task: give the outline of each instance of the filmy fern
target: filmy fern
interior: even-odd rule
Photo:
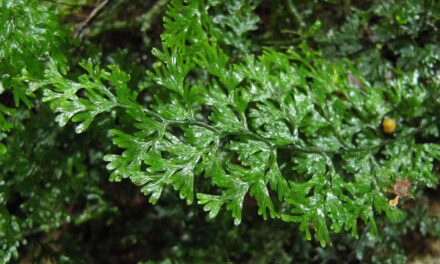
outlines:
[[[48,5],[43,5],[37,1],[13,0],[0,0],[0,41],[1,45],[0,52],[0,95],[2,96],[0,104],[0,237],[0,263],[5,263],[13,256],[17,256],[17,251],[22,241],[22,226],[33,227],[29,222],[41,220],[40,216],[44,214],[44,210],[35,214],[26,221],[22,221],[7,208],[7,203],[12,200],[13,190],[25,192],[29,195],[29,190],[23,190],[25,185],[20,177],[24,175],[29,176],[34,170],[29,163],[24,166],[20,163],[28,160],[16,158],[26,149],[20,149],[23,139],[16,139],[25,134],[22,125],[19,121],[23,120],[26,114],[18,108],[23,104],[28,108],[32,107],[34,95],[28,81],[35,83],[44,77],[45,62],[50,57],[61,65],[65,60],[61,48],[64,31],[60,29],[57,16]],[[42,209],[53,201],[54,196],[48,192],[43,199],[39,200]],[[24,207],[30,211],[37,210],[36,201],[29,201]],[[8,139],[8,134],[12,131],[17,135]],[[14,181],[10,181],[10,173],[15,176]],[[8,146],[12,148],[6,155]],[[11,162],[12,158],[17,163]],[[59,215],[54,218],[58,219]]]
[[[156,203],[165,188],[174,188],[189,205],[195,201],[209,211],[209,217],[215,217],[223,207],[230,211],[237,225],[241,222],[243,207],[247,196],[254,198],[258,205],[258,212],[264,219],[275,218],[298,223],[308,240],[312,237],[311,228],[323,247],[330,242],[329,229],[337,233],[343,229],[358,237],[358,226],[362,220],[373,235],[378,235],[375,214],[385,213],[392,220],[398,219],[405,212],[388,204],[391,194],[389,190],[397,179],[410,179],[413,190],[438,183],[432,172],[433,160],[440,158],[440,145],[419,140],[426,134],[438,135],[434,110],[438,108],[437,86],[433,83],[419,84],[417,72],[401,77],[385,85],[372,85],[358,74],[347,61],[329,61],[303,43],[300,49],[281,52],[266,47],[259,56],[237,51],[245,48],[233,43],[232,38],[219,34],[235,22],[209,16],[210,9],[217,8],[217,3],[192,0],[187,3],[172,1],[167,12],[162,50],[154,49],[153,54],[159,59],[147,76],[153,84],[148,90],[153,102],[139,98],[137,90],[128,86],[129,76],[116,66],[103,69],[86,61],[81,65],[87,72],[76,81],[68,79],[60,73],[55,62],[46,72],[45,81],[36,86],[49,85],[50,89],[44,89],[44,99],[58,115],[56,121],[63,126],[70,120],[78,124],[76,132],[84,132],[99,115],[123,115],[133,122],[133,126],[112,129],[108,132],[119,151],[105,156],[113,182],[128,178]],[[387,116],[397,120],[397,130],[391,135],[382,132],[381,123]],[[243,36],[255,27],[249,26],[242,32],[231,32]]]
[[[13,98],[13,102],[10,106],[0,103],[0,140],[7,136],[4,132],[9,132],[12,127],[11,123],[7,121],[7,116],[11,116],[20,103],[24,103],[28,108],[32,106],[32,89],[28,89],[28,80],[39,80],[43,77],[45,65],[45,61],[50,57],[61,65],[65,62],[65,58],[61,49],[64,32],[60,28],[58,24],[58,19],[56,15],[49,6],[40,4],[36,1],[15,0],[11,1],[7,0],[2,0],[0,3],[0,41],[2,44],[0,51],[0,94],[10,93]],[[0,142],[0,155],[6,151],[6,147]]]

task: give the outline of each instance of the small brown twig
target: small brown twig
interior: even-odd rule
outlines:
[[[77,28],[74,35],[75,38],[80,38],[81,40],[84,36],[85,29],[97,16],[103,9],[104,7],[110,3],[110,0],[103,0],[99,5],[95,7],[85,20],[77,25]]]

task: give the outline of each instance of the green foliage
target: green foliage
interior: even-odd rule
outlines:
[[[69,262],[88,261],[92,252],[107,252],[106,244],[94,236],[88,241],[89,253],[80,249],[86,238],[74,235],[76,231],[101,225],[123,236],[121,245],[146,247],[137,233],[150,234],[156,228],[154,223],[164,220],[171,228],[160,233],[161,241],[175,246],[155,257],[158,263],[185,262],[308,262],[313,258],[323,262],[341,261],[340,252],[352,252],[349,258],[364,261],[400,263],[406,260],[401,240],[403,235],[415,233],[435,237],[440,234],[437,218],[428,215],[425,189],[437,187],[440,155],[438,110],[440,106],[438,29],[440,6],[433,1],[403,1],[398,3],[340,4],[333,1],[307,3],[286,1],[280,4],[249,0],[231,1],[170,0],[163,21],[164,31],[160,37],[161,47],[137,47],[139,41],[145,45],[155,44],[148,32],[164,2],[145,3],[133,1],[127,11],[136,13],[136,19],[112,22],[129,3],[123,0],[114,1],[102,11],[106,16],[89,17],[90,37],[80,44],[72,38],[79,25],[61,27],[59,21],[83,16],[81,6],[93,5],[91,1],[65,1],[62,7],[41,1],[1,0],[0,39],[4,45],[0,52],[0,208],[0,263],[7,262],[25,252],[44,262],[46,257]],[[123,49],[108,51],[107,34],[135,31],[143,32]],[[136,206],[142,198],[129,196],[135,191],[120,181],[128,180],[155,205],[147,214]],[[402,178],[412,183],[408,192],[395,207],[390,202],[396,195],[395,186]],[[387,118],[395,119],[398,127],[391,134],[383,130],[382,121]],[[62,232],[56,247],[45,241]],[[111,188],[124,188],[126,197],[113,194]],[[344,20],[332,17],[333,8],[341,11]],[[330,8],[329,14],[319,15],[324,5]],[[145,48],[151,49],[154,59],[144,55]],[[113,186],[101,181],[108,173]],[[136,6],[150,11],[140,14]],[[177,196],[188,205],[180,204]],[[100,67],[102,61],[111,63]]]
[[[78,217],[86,217],[88,209],[104,213],[109,207],[102,197],[102,191],[96,186],[99,178],[96,170],[89,170],[86,165],[87,151],[94,151],[86,148],[73,148],[66,143],[74,140],[74,134],[61,130],[52,123],[53,116],[48,108],[44,106],[38,101],[34,100],[37,96],[34,92],[38,89],[35,84],[43,79],[46,62],[50,59],[57,62],[60,66],[66,63],[62,48],[66,35],[58,22],[58,15],[50,5],[42,4],[38,1],[4,0],[0,2],[0,40],[2,44],[0,51],[0,141],[0,187],[0,263],[6,263],[12,258],[18,256],[19,247],[29,243],[26,237],[43,232],[49,232],[73,220],[71,215],[78,213],[72,211],[73,200],[81,199],[85,201],[84,210]],[[93,152],[94,159],[99,161],[99,152]]]
[[[58,19],[54,12],[52,12],[48,6],[39,4],[38,1],[10,0],[2,0],[0,3],[0,41],[2,45],[0,52],[0,94],[6,94],[13,97],[13,104],[11,101],[9,107],[3,103],[0,103],[0,139],[6,136],[3,132],[9,132],[13,126],[5,117],[13,115],[14,109],[12,106],[18,107],[21,102],[25,104],[28,108],[32,106],[32,87],[28,88],[28,83],[29,79],[39,79],[43,77],[45,62],[49,56],[60,62],[65,62],[64,56],[61,50],[62,41],[65,35],[58,25]],[[0,142],[0,152],[4,153],[6,149],[4,145]]]
[[[2,252],[9,252],[2,256],[1,263],[17,254],[16,250],[20,244],[26,244],[26,237],[34,233],[48,232],[62,225],[86,216],[87,210],[104,211],[108,209],[108,205],[102,199],[102,192],[96,185],[99,179],[97,170],[86,167],[87,158],[100,160],[100,153],[86,148],[89,139],[83,140],[82,144],[75,148],[69,148],[65,142],[77,140],[74,133],[67,133],[60,129],[50,120],[54,118],[49,108],[40,107],[36,115],[24,110],[17,111],[14,117],[14,130],[7,140],[8,153],[2,157],[1,180],[1,214],[2,223],[0,230],[0,243],[2,247]],[[86,209],[82,214],[71,206],[76,199],[84,199]],[[17,201],[21,201],[20,206],[14,205]],[[89,158],[87,151],[92,151]]]
[[[317,35],[316,40],[322,46],[325,53],[330,56],[348,56],[356,62],[360,71],[371,79],[376,81],[390,79],[394,73],[395,68],[407,71],[411,71],[417,69],[419,74],[432,80],[437,79],[438,86],[438,74],[434,68],[439,59],[439,50],[437,37],[439,32],[439,5],[434,1],[421,1],[385,2],[373,5],[368,10],[354,9],[353,12],[339,29],[332,28]]]
[[[109,162],[108,169],[113,170],[112,181],[128,178],[156,203],[165,187],[173,187],[189,205],[197,194],[197,204],[202,204],[211,217],[215,217],[223,206],[230,211],[236,224],[241,223],[243,203],[247,194],[256,199],[259,215],[298,223],[308,240],[312,237],[311,228],[323,247],[330,242],[329,229],[338,234],[343,228],[357,238],[359,220],[369,227],[373,236],[378,236],[375,215],[384,212],[390,219],[398,220],[404,212],[388,205],[387,191],[398,178],[410,178],[413,189],[436,184],[438,179],[432,174],[432,161],[440,156],[440,145],[433,143],[419,143],[415,138],[428,129],[437,134],[435,114],[437,87],[421,85],[416,74],[410,77],[400,76],[387,86],[372,85],[361,77],[348,62],[330,62],[304,44],[299,51],[291,49],[284,53],[267,48],[260,56],[247,55],[238,62],[231,62],[231,58],[216,40],[222,30],[209,15],[210,6],[192,0],[188,5],[174,0],[166,14],[163,52],[156,49],[152,52],[159,60],[148,76],[155,84],[150,89],[154,102],[146,106],[136,102],[137,92],[127,87],[129,77],[116,66],[110,66],[108,72],[88,63],[81,64],[87,73],[76,82],[66,79],[53,66],[47,71],[45,84],[53,86],[54,90],[45,90],[44,98],[58,114],[57,120],[62,126],[70,119],[78,124],[76,132],[83,132],[98,114],[111,112],[118,108],[130,117],[135,126],[135,131],[110,130],[114,144],[123,150],[122,154],[108,155],[103,158]],[[388,139],[381,130],[381,122],[387,115],[398,118],[398,130]],[[206,191],[197,191],[199,182],[210,181],[213,186]],[[223,37],[224,45],[234,44]],[[278,157],[282,150],[288,157]]]

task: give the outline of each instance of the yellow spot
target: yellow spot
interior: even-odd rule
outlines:
[[[389,205],[395,207],[397,206],[399,200],[399,196],[397,195],[395,198],[389,201]]]
[[[394,132],[396,128],[397,124],[395,120],[391,118],[385,118],[382,124],[383,130],[385,133],[390,134]]]

